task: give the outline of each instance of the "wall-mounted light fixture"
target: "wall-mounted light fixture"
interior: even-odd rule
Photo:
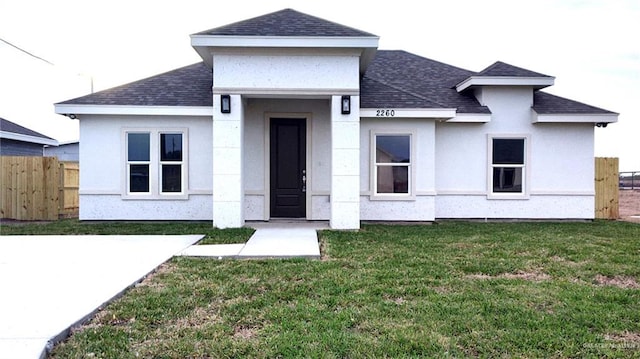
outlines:
[[[350,114],[351,110],[351,105],[350,96],[346,95],[343,95],[341,99],[341,113],[344,114]]]
[[[230,113],[231,111],[231,104],[230,95],[221,95],[221,104],[220,102],[221,109],[221,113]]]

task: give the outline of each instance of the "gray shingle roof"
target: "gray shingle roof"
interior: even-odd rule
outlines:
[[[211,69],[201,62],[131,83],[78,98],[62,102],[59,104],[116,105],[143,106],[212,106],[212,85],[213,77]]]
[[[533,109],[539,114],[617,114],[617,113],[596,107],[572,100],[550,94],[540,91],[536,91],[534,94],[534,102]]]
[[[208,30],[197,33],[196,35],[217,35],[240,36],[302,36],[325,37],[370,37],[375,35],[359,30],[299,12],[292,9],[285,9],[276,12]]]
[[[470,76],[473,72],[422,57],[403,51],[378,51],[374,59],[367,69],[363,80],[374,80],[397,90],[425,100],[426,108],[455,108],[462,113],[490,113],[487,107],[481,106],[473,96],[459,93],[455,90],[455,85]],[[361,104],[374,104],[386,100],[378,93],[368,93],[361,90]],[[415,107],[411,100],[409,103],[398,103],[398,108],[408,108]]]
[[[455,89],[456,84],[474,74],[473,72],[402,51],[378,51],[360,83],[360,107],[365,108],[456,108],[458,113],[490,113],[488,108],[480,105],[473,95],[458,93]],[[162,74],[121,86],[63,102],[61,104],[155,106],[212,106],[212,71],[203,63],[198,63]],[[613,112],[542,92],[537,90],[534,94],[534,110],[541,114],[565,114],[569,113],[582,114],[612,114]]]
[[[17,124],[0,117],[0,131],[13,133],[16,134],[37,137],[45,139],[54,140],[53,138],[47,136]]]
[[[504,76],[513,77],[552,77],[547,75],[542,74],[532,71],[515,66],[499,61],[498,61],[476,74],[474,75],[477,76],[500,77]]]

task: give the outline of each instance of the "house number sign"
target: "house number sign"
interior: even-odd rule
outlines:
[[[395,110],[391,109],[377,109],[376,112],[376,117],[394,117],[395,115]]]

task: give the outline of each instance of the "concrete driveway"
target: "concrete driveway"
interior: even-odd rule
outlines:
[[[65,338],[69,328],[93,314],[97,309],[176,254],[201,239],[200,234],[179,236],[0,236],[0,358],[43,358],[51,344]]]

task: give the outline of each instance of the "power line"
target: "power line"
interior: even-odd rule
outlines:
[[[25,50],[16,45],[13,44],[8,41],[4,40],[5,39],[0,38],[0,42],[1,41],[14,48],[32,57],[42,61],[50,65],[55,66],[53,63],[43,58],[33,54],[28,51]]]

